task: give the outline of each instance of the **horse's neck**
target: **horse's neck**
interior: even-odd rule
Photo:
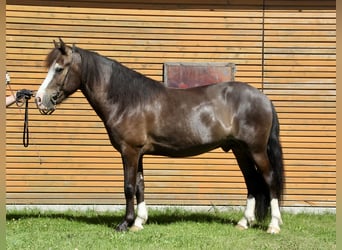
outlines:
[[[82,82],[81,87],[81,91],[88,101],[92,107],[100,117],[102,119],[104,119],[104,115],[107,111],[108,107],[108,86],[110,79],[109,75],[111,72],[111,65],[100,59],[97,65],[100,71],[98,73],[99,79],[92,78],[92,81],[86,81]]]
[[[88,82],[83,84],[82,91],[95,111],[100,116],[102,120],[107,120],[109,113],[113,116],[115,112],[118,116],[119,115],[128,110],[137,108],[138,105],[144,105],[154,99],[158,95],[165,90],[165,87],[161,84],[127,67],[116,61],[99,59],[97,66],[100,70],[99,77],[96,82]]]

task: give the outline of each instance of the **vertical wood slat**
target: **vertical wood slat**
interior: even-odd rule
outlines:
[[[293,171],[287,174],[291,179],[288,184],[293,183],[287,190],[287,194],[298,189],[298,194],[311,190],[316,193],[324,190],[321,200],[322,204],[327,200],[336,198],[336,168],[330,169],[331,163],[334,167],[336,163],[336,25],[336,12],[329,10],[323,10],[319,13],[315,10],[300,11],[311,3],[302,1],[292,4],[303,4],[296,9],[284,11],[276,7],[280,4],[289,3],[280,1],[266,1],[266,5],[264,29],[264,92],[271,98],[278,109],[281,126],[281,135],[285,152],[293,152],[285,155],[287,162],[286,168],[293,168]],[[298,168],[306,169],[305,173],[323,187],[327,182],[335,183],[327,188],[320,188],[312,186],[303,186],[304,172],[294,170]],[[314,177],[321,172],[329,173],[330,177],[324,178]],[[310,167],[313,160],[318,160],[316,170],[312,171]],[[313,143],[306,146],[306,150],[301,152],[301,142]],[[290,142],[300,142],[295,145],[285,146]],[[296,197],[291,197],[291,202],[297,204]],[[309,206],[313,200],[305,199]],[[314,150],[316,142],[320,147]],[[291,160],[298,157],[298,161]]]
[[[335,11],[328,8],[317,15],[317,10],[308,8],[309,1],[296,1],[296,8],[284,8],[294,3],[290,1],[266,1],[264,27],[261,1],[233,1],[233,8],[221,7],[213,12],[204,7],[212,3],[205,1],[189,1],[193,8],[175,9],[122,8],[111,9],[105,8],[106,1],[99,2],[96,9],[87,8],[85,3],[78,7],[71,1],[70,8],[40,5],[37,1],[31,1],[39,6],[7,5],[7,69],[11,75],[13,89],[27,88],[36,90],[47,72],[42,63],[46,55],[53,45],[52,40],[62,36],[67,43],[74,43],[83,48],[95,50],[157,80],[162,80],[164,62],[232,62],[237,66],[236,80],[245,81],[263,90],[274,102],[279,113],[282,132],[287,180],[284,205],[295,206],[336,206],[335,150],[336,146],[335,81],[336,64],[335,45]],[[30,103],[30,121],[31,145],[25,149],[21,144],[23,112],[15,106],[7,109],[7,181],[8,203],[61,204],[123,204],[122,169],[119,154],[112,149],[102,124],[81,93],[77,92],[50,117],[42,117]],[[145,157],[146,200],[149,204],[226,205],[244,205],[246,192],[242,176],[231,153],[226,154],[216,150],[207,154],[186,159],[172,159],[161,157]]]

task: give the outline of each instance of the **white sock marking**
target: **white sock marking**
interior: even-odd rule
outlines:
[[[249,198],[247,199],[247,203],[245,212],[245,216],[249,223],[250,222],[255,220],[255,201],[256,203],[254,196],[253,198]]]
[[[148,213],[145,202],[142,202],[137,205],[137,216],[134,223],[134,226],[141,228],[143,228],[143,224],[146,223],[146,222],[148,218]]]
[[[252,198],[248,198],[247,201],[246,208],[244,213],[244,217],[238,222],[239,223],[237,224],[246,229],[248,228],[248,224],[250,224],[254,222],[255,220],[255,199],[254,197]]]
[[[281,226],[282,222],[281,215],[279,206],[278,199],[272,199],[271,202],[271,214],[272,218],[271,223],[273,226],[275,223],[275,226],[279,227],[279,223]]]

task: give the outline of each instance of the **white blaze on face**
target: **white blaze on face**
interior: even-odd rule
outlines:
[[[51,81],[53,79],[56,72],[56,68],[61,66],[59,66],[59,64],[54,62],[50,67],[48,71],[47,75],[37,92],[36,95],[36,100],[38,100],[38,102],[36,102],[40,105],[38,106],[42,105],[44,94],[45,96],[46,89]]]
[[[38,90],[37,94],[40,93],[44,93],[46,88],[53,78],[55,73],[55,70],[56,66],[55,68],[56,63],[53,63],[49,69],[49,70],[46,77]]]

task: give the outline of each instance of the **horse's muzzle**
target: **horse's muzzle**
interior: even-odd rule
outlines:
[[[42,101],[42,98],[38,96],[36,96],[35,100],[37,107],[42,115],[51,115],[55,110],[55,106],[56,106],[55,104],[50,106],[50,107],[45,106]]]

